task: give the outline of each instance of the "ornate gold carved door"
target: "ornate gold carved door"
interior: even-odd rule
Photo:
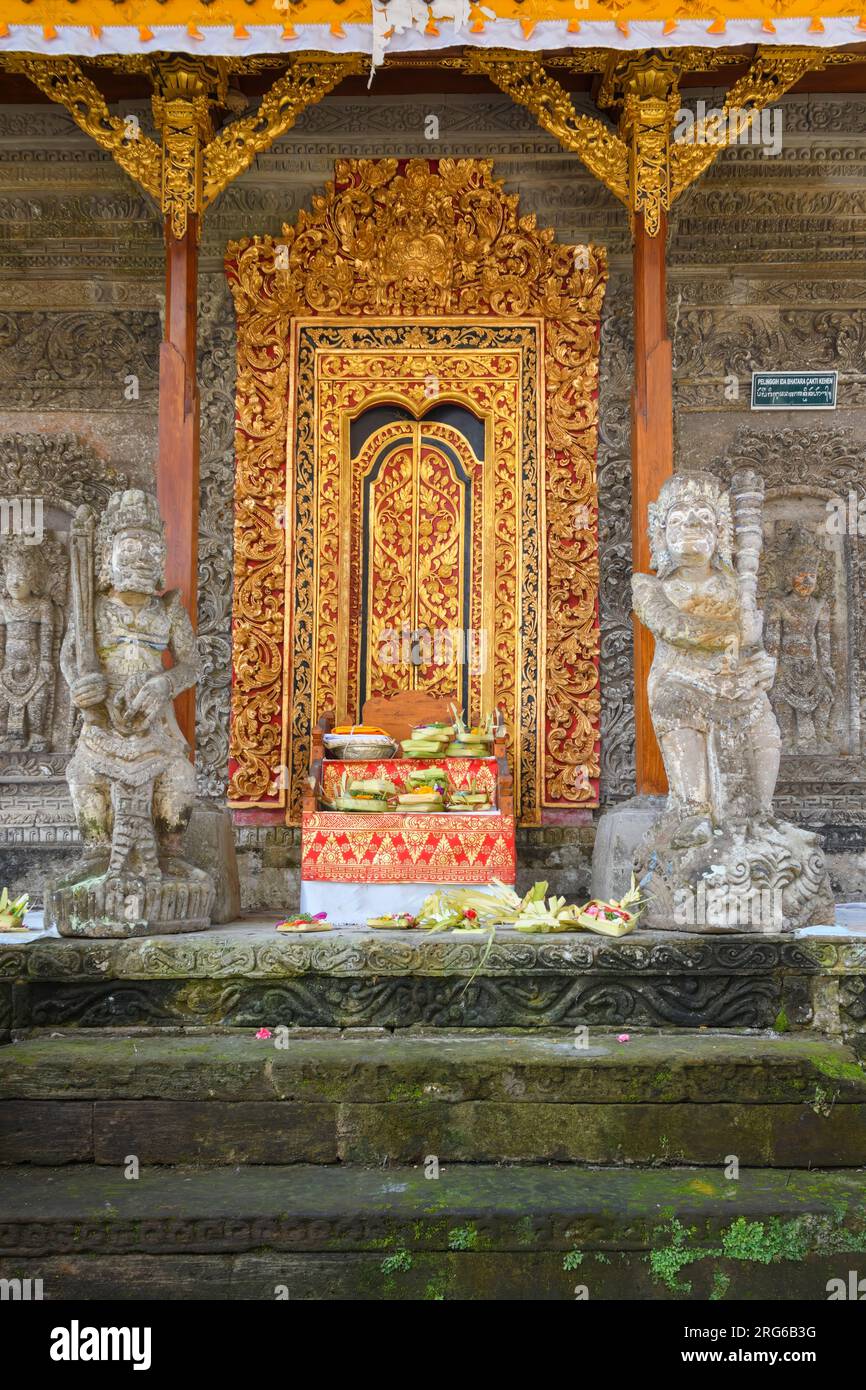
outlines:
[[[370,342],[370,329],[344,328],[342,351],[316,353],[317,527],[316,552],[321,557],[314,583],[314,705],[317,716],[329,710],[357,719],[366,697],[415,688],[453,699],[468,719],[478,721],[500,701],[508,722],[518,714],[521,697],[518,574],[520,503],[525,490],[534,509],[538,488],[523,485],[524,456],[520,418],[523,363],[520,351],[491,351],[487,345],[471,352],[359,348],[357,341]],[[534,563],[527,572],[537,595],[538,573]],[[533,443],[530,466],[537,468],[537,448]]]
[[[361,572],[355,576],[356,592],[348,596],[350,609],[359,614],[361,627],[358,680],[359,707],[370,695],[388,695],[410,688],[452,699],[463,710],[469,697],[468,666],[481,666],[488,636],[472,628],[471,597],[481,558],[472,552],[473,483],[481,466],[463,432],[451,425],[429,420],[389,423],[372,432],[351,465],[358,474],[362,503],[352,522],[360,529]]]
[[[311,727],[324,711],[355,712],[366,692],[394,682],[465,682],[464,708],[471,720],[499,705],[508,727],[520,820],[533,825],[547,806],[558,811],[597,804],[600,718],[597,517],[595,466],[599,325],[607,269],[602,248],[564,246],[518,207],[485,160],[337,160],[334,182],[278,237],[255,237],[229,246],[226,264],[238,320],[237,453],[230,800],[240,810],[297,821],[309,767]],[[486,634],[484,671],[443,669],[430,662],[383,661],[371,642],[398,624],[434,628],[434,624]],[[360,452],[373,433],[381,455],[386,425],[395,425],[411,480],[397,478],[399,457],[374,476]],[[435,413],[437,405],[460,406],[481,422],[483,449],[443,432],[455,422]],[[376,406],[403,409],[359,441],[350,436],[362,413]]]

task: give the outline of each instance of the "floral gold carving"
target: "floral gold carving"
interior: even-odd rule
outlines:
[[[311,401],[296,390],[291,333],[294,319],[392,322],[391,332],[416,332],[419,348],[428,342],[423,321],[474,322],[478,346],[485,346],[478,319],[495,326],[534,319],[544,321],[543,402],[543,497],[539,498],[541,559],[545,576],[539,608],[522,639],[540,655],[542,702],[531,717],[543,745],[538,791],[541,804],[572,806],[596,803],[599,747],[597,496],[595,474],[599,321],[607,273],[603,250],[556,245],[552,229],[539,229],[493,177],[490,160],[337,161],[335,182],[279,238],[257,237],[230,244],[225,260],[238,320],[233,698],[230,797],[236,806],[285,806],[287,787],[273,781],[286,762],[283,729],[287,699],[284,647],[287,607],[312,612],[315,533],[296,506],[294,469],[287,469],[287,440],[315,430]],[[312,701],[313,671],[292,671],[292,706]],[[286,555],[294,553],[295,592],[286,592]],[[524,806],[525,821],[538,813]]]

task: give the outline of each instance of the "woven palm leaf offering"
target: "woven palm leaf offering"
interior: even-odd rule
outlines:
[[[4,887],[0,896],[0,932],[21,931],[28,930],[24,922],[24,918],[29,906],[29,898],[26,893],[13,900],[9,897],[8,888]]]
[[[560,933],[587,930],[610,937],[620,937],[633,930],[641,913],[637,906],[641,891],[633,885],[621,902],[604,905],[618,914],[609,918],[598,914],[585,915],[587,909],[565,902],[564,898],[553,896],[546,900],[547,882],[536,882],[523,898],[499,880],[493,880],[489,888],[457,888],[438,891],[425,900],[418,918],[419,928],[434,931],[459,930],[486,930],[501,926],[527,933]]]
[[[411,738],[402,742],[402,753],[409,758],[435,758],[441,756],[453,736],[453,728],[449,723],[431,722],[413,727]]]
[[[489,792],[479,789],[477,777],[471,777],[466,788],[452,790],[449,797],[447,810],[452,811],[479,811],[491,809],[492,804]]]
[[[344,772],[340,784],[340,791],[334,802],[335,808],[340,811],[375,812],[386,812],[396,796],[396,791],[392,783],[386,778],[356,779],[349,780],[348,772]]]
[[[367,926],[376,929],[386,929],[399,930],[416,928],[418,924],[417,918],[410,913],[399,913],[397,914],[385,914],[367,919]]]
[[[580,926],[590,930],[613,936],[623,935],[634,928],[643,910],[642,895],[643,880],[640,885],[636,884],[633,873],[630,888],[620,900],[605,901],[598,899],[591,900],[584,908],[580,909],[577,920]]]
[[[406,790],[397,795],[397,809],[403,811],[434,811],[443,810],[449,787],[446,770],[435,765],[430,767],[410,770],[406,779]]]
[[[454,715],[454,734],[452,742],[447,747],[447,757],[464,757],[485,758],[491,756],[494,742],[494,717],[492,713],[488,716],[483,725],[469,727],[452,704],[451,708]]]
[[[329,931],[333,929],[332,925],[326,921],[327,914],[322,912],[317,914],[301,913],[276,924],[276,931],[305,933]]]

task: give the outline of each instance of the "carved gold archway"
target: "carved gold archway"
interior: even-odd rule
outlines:
[[[312,426],[296,330],[301,321],[364,329],[366,345],[408,349],[430,347],[430,325],[459,334],[459,347],[486,334],[537,329],[537,418],[541,427],[537,509],[518,526],[517,544],[536,548],[539,579],[537,603],[525,597],[520,629],[539,666],[536,693],[515,707],[515,754],[530,739],[539,750],[521,794],[520,813],[525,824],[538,820],[542,807],[573,808],[597,805],[599,741],[597,493],[595,473],[599,321],[608,268],[603,248],[559,246],[551,229],[539,229],[493,176],[491,160],[337,161],[335,180],[280,238],[250,238],[229,246],[225,263],[238,318],[234,622],[230,800],[235,807],[282,812],[293,821],[304,777],[316,676],[299,655],[309,624],[311,654],[316,613],[311,530],[295,475]],[[316,350],[346,347],[342,338]]]

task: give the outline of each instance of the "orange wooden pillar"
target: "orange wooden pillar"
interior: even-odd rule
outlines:
[[[173,235],[168,217],[165,224],[166,270],[165,335],[160,349],[159,390],[159,454],[157,472],[157,495],[167,534],[166,588],[178,588],[195,627],[196,623],[197,589],[199,486],[199,398],[196,368],[198,240],[198,217],[189,215],[184,236],[179,239]],[[174,703],[180,728],[195,753],[195,689],[183,692]]]
[[[634,287],[634,383],[632,397],[632,507],[633,571],[648,572],[650,560],[646,509],[673,470],[673,418],[672,345],[667,333],[666,279],[666,252],[667,220],[662,211],[657,236],[647,235],[642,212],[635,216],[633,255]],[[635,731],[636,735],[636,789],[638,794],[658,794],[668,790],[661,755],[650,717],[646,687],[654,646],[652,635],[634,618]]]

